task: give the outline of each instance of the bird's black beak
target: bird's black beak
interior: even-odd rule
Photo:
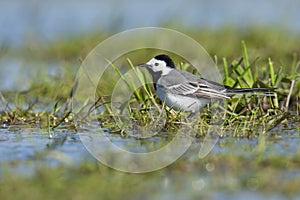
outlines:
[[[145,63],[143,64],[139,64],[138,67],[150,67],[151,65]]]

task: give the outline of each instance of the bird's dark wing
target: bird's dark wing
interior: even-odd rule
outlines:
[[[225,99],[230,99],[230,97],[226,95],[226,90],[224,87],[222,90],[218,90],[219,88],[210,87],[209,85],[203,83],[197,82],[192,82],[188,81],[188,82],[181,83],[166,87],[164,88],[171,93],[181,95],[195,97],[202,98],[206,98]]]
[[[159,85],[164,87],[165,89],[166,90],[174,94],[202,98],[208,98],[225,99],[229,99],[230,97],[226,95],[226,88],[222,85],[218,83],[201,78],[190,73],[185,71],[175,70],[173,70],[170,75],[169,77],[173,77],[174,78],[165,79],[167,78],[162,78]]]

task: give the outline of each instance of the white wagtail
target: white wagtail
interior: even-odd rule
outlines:
[[[146,67],[152,76],[155,90],[160,100],[166,104],[169,107],[175,110],[179,110],[193,113],[197,112],[203,107],[211,101],[211,99],[230,99],[232,95],[239,94],[251,93],[256,92],[272,92],[277,88],[234,88],[217,83],[197,76],[189,72],[176,69],[174,63],[171,58],[167,55],[162,54],[154,57],[148,62],[138,66]]]

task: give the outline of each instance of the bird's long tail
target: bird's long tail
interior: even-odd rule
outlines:
[[[272,96],[274,95],[275,91],[278,88],[226,88],[226,92],[228,95],[243,94],[253,94],[257,95]]]

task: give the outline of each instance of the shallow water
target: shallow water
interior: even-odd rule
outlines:
[[[152,178],[146,181],[145,184],[153,189],[152,197],[171,199],[178,199],[185,197],[196,198],[203,197],[209,197],[215,199],[231,198],[232,199],[249,198],[262,199],[266,198],[273,199],[281,199],[286,198],[284,194],[274,188],[273,192],[261,190],[259,181],[264,174],[259,171],[273,170],[277,177],[266,177],[277,181],[288,182],[296,179],[300,179],[300,148],[299,144],[300,140],[300,133],[295,130],[282,130],[279,135],[277,132],[275,136],[263,136],[252,139],[228,137],[226,138],[221,138],[207,157],[203,159],[199,159],[198,154],[202,140],[197,138],[185,154],[173,164],[162,170],[149,174]],[[43,167],[75,167],[85,162],[98,162],[87,151],[81,142],[79,136],[76,134],[64,131],[57,131],[52,139],[49,138],[47,133],[39,130],[18,128],[11,128],[7,129],[0,129],[0,179],[5,174],[9,174],[20,175],[26,177],[35,175],[38,168]],[[157,136],[146,140],[140,140],[130,137],[122,137],[118,135],[107,133],[106,137],[109,137],[114,144],[125,147],[125,146],[136,152],[145,152],[156,144],[166,144],[170,141],[170,137]],[[299,198],[298,194],[292,194]]]
[[[48,133],[34,130],[19,130],[9,131],[3,128],[0,132],[0,150],[1,154],[0,159],[1,166],[9,166],[9,171],[26,176],[34,175],[37,168],[41,166],[55,167],[63,165],[64,166],[69,166],[78,164],[84,160],[94,160],[82,145],[77,135],[71,133],[63,132],[63,131],[56,134],[55,138],[51,139],[48,138]],[[0,169],[0,174],[2,174],[5,167]]]

